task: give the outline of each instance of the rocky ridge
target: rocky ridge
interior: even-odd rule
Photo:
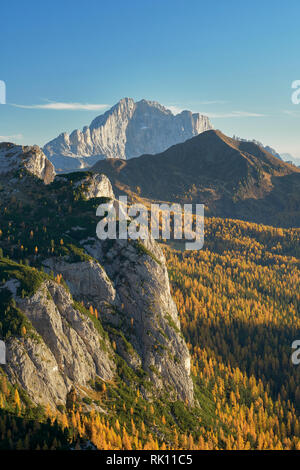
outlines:
[[[79,225],[72,226],[67,223],[58,233],[60,239],[69,240],[73,235],[72,243],[61,246],[60,255],[44,256],[41,238],[38,252],[31,258],[37,269],[0,257],[0,271],[2,270],[0,293],[9,292],[13,303],[11,308],[17,308],[30,324],[30,331],[18,335],[14,334],[5,339],[7,348],[7,362],[5,369],[10,381],[19,384],[34,402],[53,407],[65,402],[68,391],[73,385],[80,394],[96,377],[103,382],[113,380],[117,373],[118,356],[122,358],[130,369],[146,377],[140,392],[150,398],[162,393],[170,400],[183,400],[193,404],[193,385],[190,375],[190,355],[181,333],[177,309],[171,296],[168,276],[164,255],[156,243],[150,239],[142,243],[123,240],[101,241],[94,235],[86,236],[85,228]],[[114,195],[109,181],[103,174],[77,173],[68,177],[58,176],[48,187],[39,182],[37,190],[39,197],[29,196],[34,180],[23,186],[22,179],[13,178],[12,186],[18,188],[20,201],[30,201],[30,206],[40,214],[48,197],[51,209],[55,203],[60,205],[61,215],[65,217],[70,209],[70,201],[75,198],[81,211],[80,220],[86,223],[87,214],[84,208],[104,199],[114,201]],[[20,156],[21,161],[30,162],[26,167],[30,176],[30,167],[40,179],[48,165],[41,152],[31,150]],[[32,292],[26,293],[20,284],[23,275],[37,277],[42,279]],[[53,210],[54,220],[48,208],[49,227],[44,234],[53,229],[52,239],[57,230],[57,212]],[[89,312],[90,307],[100,313],[97,318]],[[13,157],[18,168],[17,154]],[[61,204],[68,199],[65,207]]]
[[[179,114],[175,115],[169,110],[156,102],[144,100],[137,102],[130,98],[124,98],[108,111],[94,119],[90,125],[85,127],[81,130],[74,130],[71,134],[63,133],[45,145],[43,150],[55,166],[58,171],[90,167],[100,159],[108,158],[129,159],[147,153],[153,154],[160,152],[177,143],[182,142],[200,133],[212,128],[208,117],[188,111],[184,111]]]
[[[53,165],[46,157],[42,150],[37,146],[23,146],[4,142],[0,144],[0,176],[6,176],[23,169],[42,180],[45,184],[49,184],[54,180],[55,172]]]

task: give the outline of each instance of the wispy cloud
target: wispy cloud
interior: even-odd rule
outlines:
[[[218,118],[238,118],[257,117],[265,117],[266,115],[261,113],[257,113],[245,111],[230,111],[232,112],[222,113],[216,113],[204,112],[202,113],[208,116],[208,117],[217,119]]]
[[[170,110],[174,115],[180,114],[183,110],[184,109],[177,106],[169,105],[171,106],[166,105],[166,108]]]
[[[169,109],[174,115],[179,114],[183,111],[186,110],[190,110],[196,106],[203,105],[221,105],[228,103],[228,101],[222,100],[209,100],[207,101],[199,101],[188,104],[187,105],[183,107],[176,104],[172,105],[165,105],[167,109]],[[194,112],[199,112],[197,111],[191,111]]]
[[[23,138],[23,135],[21,134],[17,134],[13,135],[0,135],[0,140],[3,141],[19,140]]]
[[[296,117],[300,117],[300,111],[287,110],[283,110],[283,113],[290,116]]]
[[[194,104],[207,105],[222,104],[226,104],[229,102],[225,100],[210,100],[206,101],[200,101]]]
[[[33,109],[56,110],[73,110],[77,111],[80,110],[89,111],[93,111],[102,110],[110,106],[107,104],[93,104],[89,103],[67,102],[49,102],[44,104],[26,105],[11,103],[12,106],[25,109]]]
[[[237,118],[258,117],[265,117],[266,115],[264,114],[245,111],[231,111],[222,113],[214,112],[207,112],[203,110],[192,110],[192,112],[198,112],[211,118],[216,118],[214,119],[223,118]],[[186,108],[182,108],[178,106],[173,105],[169,106],[165,106],[175,115],[181,113],[184,109],[188,109]],[[211,100],[210,104],[220,103],[220,101],[216,102],[218,101],[212,102]],[[205,104],[205,102],[202,103]],[[206,104],[208,103],[207,101]]]
[[[200,105],[222,105],[230,103],[228,102],[230,101],[222,100],[208,100],[204,101],[198,101],[186,102],[183,107],[181,104],[176,103],[169,105],[165,105],[165,107],[173,112],[173,114],[178,114],[182,112],[184,110],[189,110],[194,109]],[[192,111],[195,112],[199,112],[197,111]]]

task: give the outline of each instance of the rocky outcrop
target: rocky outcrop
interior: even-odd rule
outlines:
[[[100,313],[106,305],[114,305],[116,302],[117,294],[112,282],[103,268],[96,260],[92,260],[74,263],[69,263],[58,258],[50,258],[44,262],[45,268],[50,272],[52,271],[57,274],[61,274],[63,278],[67,283],[70,290],[75,297],[82,300],[86,303],[90,303],[97,307]]]
[[[124,240],[106,243],[92,238],[82,244],[93,258],[83,262],[70,263],[61,258],[50,258],[43,263],[47,271],[61,274],[71,293],[62,285],[53,280],[44,281],[33,296],[20,298],[17,294],[17,285],[10,280],[4,287],[10,289],[18,307],[30,321],[36,334],[31,333],[22,338],[11,337],[7,343],[7,362],[6,369],[9,379],[20,384],[34,402],[54,406],[65,402],[67,394],[73,384],[76,388],[89,387],[89,382],[97,377],[105,381],[113,379],[115,371],[114,352],[110,345],[113,340],[117,352],[133,370],[143,369],[148,375],[148,386],[141,391],[145,396],[154,397],[157,393],[164,394],[169,401],[179,399],[194,403],[193,386],[190,374],[190,356],[181,332],[177,309],[171,296],[168,276],[163,253],[156,243],[150,239],[143,244]],[[98,329],[85,309],[80,307],[79,302],[98,311],[101,319]]]
[[[64,287],[53,281],[46,281],[31,298],[20,298],[15,295],[17,305],[30,321],[37,332],[37,336],[27,336],[23,338],[10,338],[7,344],[7,363],[6,370],[11,381],[19,383],[27,392],[34,402],[54,406],[60,403],[65,403],[66,395],[72,383],[76,386],[87,386],[89,381],[97,376],[106,381],[112,379],[115,368],[109,341],[95,327],[93,322],[90,318],[75,307],[71,296]]]
[[[44,262],[45,266],[56,273],[61,273],[75,298],[81,299],[97,308],[100,313],[103,324],[117,345],[117,351],[134,370],[141,367],[149,374],[149,378],[155,389],[167,393],[168,399],[182,399],[193,403],[193,386],[190,374],[190,355],[181,333],[177,309],[171,296],[167,270],[163,253],[153,239],[145,240],[144,244],[117,239],[113,244],[90,239],[83,244],[87,252],[96,260],[70,264],[59,259],[52,258]]]
[[[171,296],[168,275],[164,257],[160,247],[150,238],[141,243],[129,243],[125,241],[117,241],[101,258],[105,264],[108,274],[114,281],[114,286],[118,295],[121,307],[110,320],[115,326],[121,328],[140,357],[144,369],[149,373],[151,380],[157,388],[166,392],[169,398],[173,399],[177,398],[193,402],[193,386],[190,374],[190,356],[185,342],[181,333],[177,309]],[[85,248],[96,255],[98,242],[92,247]]]
[[[32,329],[18,329],[18,336],[11,335],[7,341],[7,363],[5,367],[10,381],[21,385],[35,403],[48,404],[53,407],[65,402],[67,394],[73,386],[78,390],[85,388],[97,377],[104,381],[112,380],[117,372],[121,356],[143,381],[139,385],[144,396],[153,398],[158,394],[163,395],[169,400],[181,399],[193,403],[193,386],[190,374],[190,356],[181,332],[177,310],[171,295],[167,270],[163,253],[154,240],[150,239],[143,242],[128,240],[99,240],[92,231],[78,225],[84,217],[96,227],[97,222],[91,214],[91,206],[98,204],[97,199],[90,204],[86,199],[101,198],[111,199],[111,205],[116,203],[110,182],[105,175],[89,173],[79,173],[75,175],[59,176],[54,184],[47,188],[41,183],[39,189],[42,197],[32,201],[32,210],[36,209],[40,215],[39,204],[47,198],[54,204],[66,200],[66,204],[60,203],[60,209],[65,215],[70,214],[70,224],[65,224],[64,232],[58,234],[65,249],[53,250],[45,249],[54,238],[51,225],[56,224],[57,212],[49,211],[51,222],[43,233],[47,234],[39,243],[41,248],[30,259],[36,267],[42,263],[47,272],[56,275],[55,279],[36,269],[13,262],[3,260],[4,277],[0,289],[9,290],[14,300],[10,300],[31,323]],[[10,164],[8,173],[12,173],[17,168],[25,168],[40,178],[46,178],[47,159],[38,148],[21,148],[19,153],[10,153]],[[32,177],[17,178],[13,175],[9,180],[11,187],[17,187],[23,199],[31,197]],[[30,276],[30,289],[24,290],[21,285],[26,275]],[[72,215],[73,205],[80,210],[79,217]],[[27,180],[28,184],[21,184],[20,180]],[[93,314],[97,308],[98,315]]]
[[[49,184],[54,180],[55,174],[54,168],[51,162],[46,157],[42,150],[37,146],[22,146],[9,143],[0,143],[0,176],[8,175],[14,172],[24,169],[35,176],[44,181],[45,184]]]
[[[105,197],[113,200],[114,196],[112,186],[109,180],[105,175],[101,174],[94,174],[85,177],[84,179],[79,182],[77,182],[75,186],[83,185],[84,189],[83,192],[84,196],[88,199],[100,197]]]
[[[212,128],[208,117],[188,111],[184,111],[176,115],[156,102],[143,100],[136,102],[130,98],[124,98],[107,112],[93,120],[89,127],[84,127],[82,131],[76,130],[69,134],[63,133],[45,145],[44,152],[59,171],[93,166],[97,160],[105,158],[115,158],[126,159],[136,157],[143,154],[153,154],[158,153],[177,143],[181,142]]]
[[[94,174],[90,172],[84,172],[80,173],[76,173],[75,181],[72,181],[72,186],[75,191],[78,190],[83,195],[85,199],[98,198],[102,197],[103,198],[114,199],[114,194],[110,180],[105,175],[100,173]],[[55,181],[61,184],[61,186],[70,184],[70,181],[66,175],[58,175]]]

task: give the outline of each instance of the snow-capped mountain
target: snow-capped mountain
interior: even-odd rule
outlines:
[[[168,109],[156,102],[143,100],[136,102],[130,98],[124,98],[102,115],[95,118],[89,126],[84,127],[82,131],[77,129],[70,134],[63,133],[45,145],[43,150],[58,171],[65,171],[91,167],[98,159],[111,158],[129,159],[144,154],[153,154],[161,152],[173,145],[184,141],[203,132],[212,128],[209,118],[201,114],[184,111],[179,114],[175,115]]]

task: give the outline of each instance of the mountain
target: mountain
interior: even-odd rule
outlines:
[[[251,140],[238,137],[239,136],[234,135],[233,138],[234,140],[238,140],[242,142],[251,142],[261,147],[269,153],[278,158],[281,160],[283,160],[282,156],[273,148],[267,145],[266,147],[263,143],[254,139]]]
[[[89,404],[94,403],[94,409],[101,410],[95,402],[95,383],[126,387],[134,393],[138,390],[143,400],[152,400],[166,394],[170,402],[178,400],[192,405],[194,401],[193,384],[190,375],[190,354],[181,333],[177,308],[171,296],[168,275],[164,256],[159,246],[151,239],[142,242],[129,240],[99,240],[96,236],[96,227],[99,219],[96,215],[96,209],[100,202],[112,200],[114,196],[109,180],[103,175],[82,172],[54,177],[53,166],[38,147],[22,147],[2,143],[0,156],[2,165],[0,175],[1,196],[0,267],[0,338],[5,341],[7,362],[2,369],[10,383],[18,387],[30,402],[55,409],[66,405],[69,393],[74,390],[87,411],[92,409]]]
[[[17,172],[24,171],[41,179],[47,184],[53,181],[55,175],[55,171],[53,166],[38,146],[26,146],[16,145],[12,143],[4,143],[0,143],[0,177],[4,176],[6,181],[8,179]]]
[[[145,242],[118,240],[101,241],[95,237],[97,205],[103,202],[117,203],[108,177],[98,172],[79,172],[56,176],[52,166],[38,147],[23,147],[4,143],[1,147],[0,197],[0,339],[6,343],[6,364],[0,364],[0,449],[73,450],[156,450],[277,449],[297,449],[299,445],[297,406],[297,373],[290,345],[299,330],[299,231],[212,217],[205,220],[205,245],[203,250],[185,251],[164,246],[164,251],[151,239]],[[229,180],[238,181],[243,174],[250,174],[247,189],[255,190],[255,183],[264,196],[262,185],[269,180],[272,185],[298,175],[297,171],[251,143],[238,143],[217,132],[208,132],[184,144],[170,149],[170,162],[161,169],[163,178],[178,179],[178,192],[193,179],[189,167],[196,171],[201,160],[205,158],[206,186],[214,181],[219,188],[223,177],[223,194],[231,192]],[[113,161],[121,172],[139,159]],[[280,211],[288,189],[285,181],[277,203]],[[153,166],[144,164],[153,184]],[[234,192],[239,202],[241,196],[248,198],[246,191]],[[272,437],[268,435],[270,423],[274,423]],[[264,180],[254,179],[258,171]]]
[[[63,133],[45,145],[43,149],[45,154],[54,165],[58,171],[64,170],[68,171],[91,166],[100,159],[110,158],[129,159],[146,153],[153,154],[162,152],[172,145],[181,142],[212,128],[210,121],[206,116],[188,111],[184,111],[174,116],[171,111],[156,102],[143,100],[136,102],[130,98],[124,98],[102,115],[95,118],[89,126],[84,127],[82,131],[77,129],[70,134]]]
[[[266,146],[260,142],[254,139],[250,140],[244,139],[234,135],[232,139],[237,140],[244,142],[251,142],[261,147],[269,153],[283,161],[288,163],[300,167],[300,160],[299,158],[295,158],[292,154],[288,153],[280,153],[278,152],[273,148],[267,145],[268,146]]]
[[[300,171],[294,166],[280,160],[253,142],[246,142],[229,138],[219,131],[209,130],[183,143],[173,146],[164,152],[156,155],[145,155],[128,161],[116,160],[100,161],[93,167],[93,171],[105,173],[110,179],[116,191],[121,192],[125,190],[139,193],[141,197],[164,201],[173,201],[183,203],[203,203],[206,207],[207,215],[244,219],[268,223],[300,226],[299,204],[300,200]]]
[[[274,156],[280,159],[281,160],[283,160],[282,156],[273,148],[269,146],[265,146],[264,148],[267,152],[272,154]]]
[[[288,153],[282,153],[281,156],[283,160],[289,163],[291,163],[299,167],[300,167],[300,159],[293,156],[292,154]]]

